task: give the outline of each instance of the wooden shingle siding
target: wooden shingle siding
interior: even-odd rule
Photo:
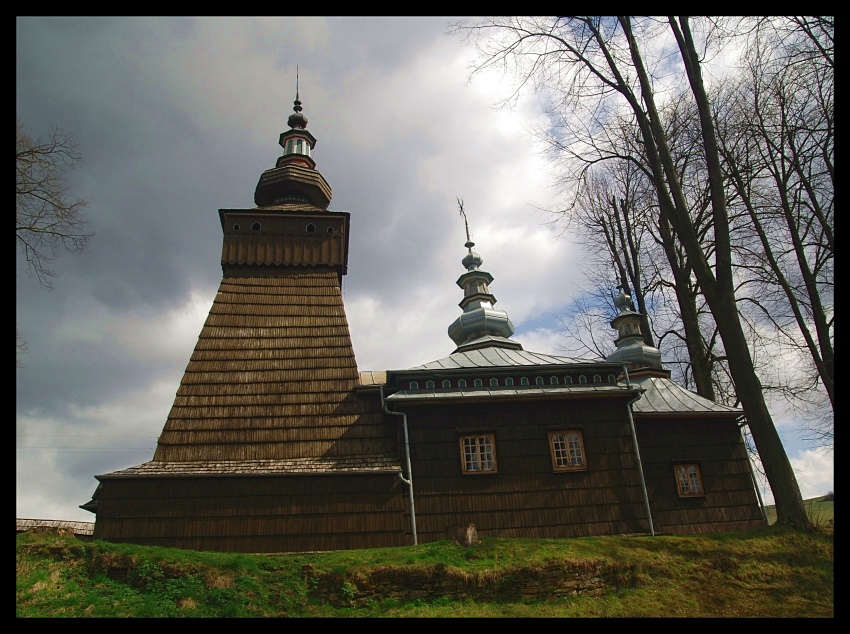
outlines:
[[[419,537],[422,542],[444,539],[450,525],[473,523],[480,534],[489,536],[558,537],[649,532],[624,399],[546,401],[514,403],[407,407]],[[461,470],[457,437],[475,431],[494,433],[499,473],[483,475],[464,475]],[[552,467],[547,430],[566,427],[582,429],[589,470],[555,473]]]
[[[319,478],[280,477],[184,478],[126,480],[121,487],[105,487],[100,502],[102,509],[95,527],[95,538],[113,541],[163,545],[200,550],[222,550],[236,552],[290,552],[411,544],[403,493],[393,475],[379,476],[327,476]]]
[[[362,439],[372,439],[369,450],[395,451],[394,434],[388,432],[380,414],[371,416],[350,396],[359,379],[336,272],[327,269],[267,277],[224,277],[162,433],[154,460],[168,461],[269,459],[316,455],[339,451],[332,443]]]
[[[225,276],[188,365],[151,462],[101,478],[95,535],[103,539],[189,548],[253,552],[275,552],[411,544],[406,497],[398,479],[399,466],[396,428],[384,418],[379,398],[358,399],[354,392],[359,380],[336,270],[311,268],[251,276]],[[281,474],[272,478],[263,476],[264,472]]]
[[[275,265],[317,265],[332,266],[345,264],[345,249],[344,236],[339,233],[329,234],[325,233],[310,235],[290,235],[270,234],[265,231],[261,233],[233,233],[225,234],[222,250],[222,264]]]
[[[734,418],[701,419],[681,421],[640,416],[636,421],[639,442],[646,481],[650,496],[656,530],[663,533],[685,534],[745,530],[763,526],[764,522],[754,490],[746,450],[740,435],[740,431]],[[704,496],[685,498],[679,497],[673,470],[673,458],[699,462],[705,492]]]

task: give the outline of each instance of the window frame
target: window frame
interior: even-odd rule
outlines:
[[[702,477],[700,460],[680,460],[673,462],[673,471],[678,497],[681,499],[706,498],[706,491],[703,477]],[[683,468],[685,469],[694,468],[699,488],[699,492],[684,491],[679,471]],[[690,472],[688,472],[688,488],[690,489],[693,485]]]
[[[581,429],[555,429],[548,431],[548,442],[550,451],[550,455],[553,471],[557,473],[566,472],[584,471],[588,470],[586,447],[583,438],[583,433]],[[566,448],[567,454],[569,454],[569,434],[577,434],[578,446],[582,462],[578,465],[558,465],[558,451],[556,450],[554,438],[559,435],[564,437],[564,441],[567,443]]]
[[[458,436],[460,461],[461,471],[463,475],[490,475],[498,473],[498,465],[496,451],[496,444],[495,433],[491,432],[479,432],[462,434]],[[475,455],[479,465],[483,464],[482,457],[482,445],[481,440],[485,439],[489,440],[492,468],[488,469],[469,469],[467,466],[467,454],[466,449],[468,445],[464,442],[469,439],[473,439],[476,441],[474,449]]]

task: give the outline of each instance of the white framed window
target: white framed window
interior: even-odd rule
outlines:
[[[482,387],[483,385],[482,379],[478,378],[476,378],[473,383],[474,387]]]
[[[701,476],[700,463],[694,462],[685,463],[674,463],[674,469],[679,497],[705,497],[705,491]]]
[[[426,382],[426,389],[433,389],[435,388],[435,384],[433,380],[429,380],[427,381]]]
[[[497,473],[497,467],[495,449],[495,435],[491,433],[481,433],[483,434],[465,435],[459,437],[460,454],[462,471],[465,474],[476,474]]]
[[[514,379],[511,377],[506,377],[505,380],[505,385],[508,386],[514,386]]]
[[[490,387],[498,387],[498,379],[494,378],[491,378],[489,381]]]
[[[451,381],[449,380],[443,380],[442,383],[442,388],[446,389],[451,388]]]
[[[420,389],[419,388],[419,386],[418,381],[411,381],[409,385],[409,389],[416,390]]]
[[[467,387],[467,383],[465,379],[459,379],[458,382],[458,387],[461,388],[465,388]]]
[[[582,433],[580,430],[560,430],[548,432],[550,450],[553,468],[555,472],[586,470],[587,465]]]

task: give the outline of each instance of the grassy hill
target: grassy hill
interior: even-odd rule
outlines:
[[[21,533],[16,540],[16,612],[18,617],[657,617],[834,617],[834,539],[832,533],[802,534],[772,526],[754,531],[694,536],[616,537],[538,540],[482,538],[482,543],[466,547],[445,541],[407,547],[307,554],[253,555],[199,552],[92,541],[46,533]]]
[[[834,502],[831,496],[824,496],[803,500],[810,518],[815,526],[824,526],[832,524],[834,517]],[[776,512],[775,505],[765,506],[767,518],[769,524],[774,524],[776,520]]]

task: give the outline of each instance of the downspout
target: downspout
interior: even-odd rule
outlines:
[[[738,424],[747,456],[747,460],[752,482],[754,487],[765,524],[768,524],[768,520],[765,506],[759,488],[752,462],[749,452],[746,448],[746,442],[743,436],[743,427],[747,425],[746,421],[740,420],[744,417],[740,417]]]
[[[640,393],[627,403],[627,409],[633,442],[635,447],[635,451],[646,513],[649,524],[650,532],[651,536],[655,536],[654,528],[643,470],[634,421],[632,411],[632,405],[642,397]],[[631,388],[630,381],[626,364],[622,365],[625,376],[627,389]]]
[[[408,477],[405,480],[403,472],[399,472],[399,477],[408,489],[411,514],[411,523],[414,545],[418,544],[413,488],[413,482],[410,455],[410,449],[407,420],[405,412],[395,412],[388,409],[385,403],[383,391],[383,385],[380,389],[381,402],[383,410],[386,414],[403,417],[403,425],[406,465]]]

